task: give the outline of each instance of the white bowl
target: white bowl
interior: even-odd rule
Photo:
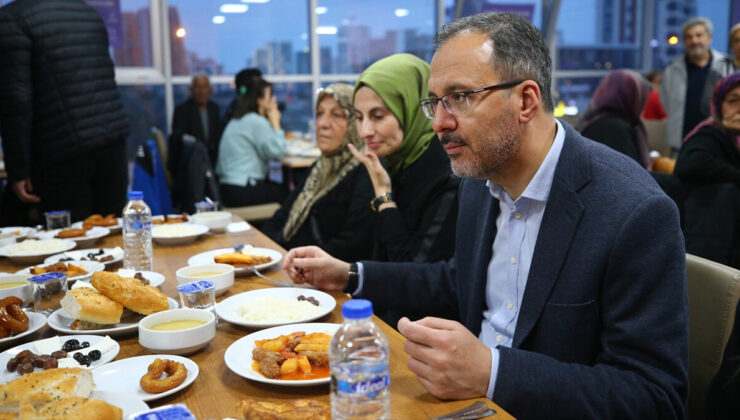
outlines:
[[[208,226],[212,232],[224,232],[231,221],[232,215],[230,212],[222,211],[212,212],[196,213],[189,218],[195,223]]]
[[[32,276],[25,274],[11,274],[9,275],[0,275],[0,286],[7,283],[24,282],[26,283],[23,285],[7,288],[0,288],[0,300],[11,296],[15,296],[21,299],[25,305],[33,301],[33,285],[26,280]]]
[[[178,285],[186,284],[198,281],[205,280],[214,284],[215,288],[215,292],[217,296],[225,293],[234,282],[235,274],[235,270],[232,265],[226,264],[213,263],[199,266],[190,266],[181,268],[176,271],[176,277]],[[200,275],[203,273],[218,273],[206,276]]]
[[[182,354],[192,353],[208,344],[215,335],[216,329],[216,319],[213,312],[201,309],[184,308],[169,310],[152,314],[143,318],[138,324],[139,344],[155,353]],[[193,320],[204,321],[204,324],[189,329],[170,331],[161,331],[150,329],[154,326],[162,323],[178,320]]]

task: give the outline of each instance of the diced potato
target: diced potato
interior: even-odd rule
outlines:
[[[281,352],[287,343],[289,337],[285,336],[281,336],[271,340],[265,340],[260,343],[256,341],[257,345],[267,350],[275,352]]]
[[[289,359],[285,360],[281,366],[281,374],[288,374],[297,371],[298,367],[298,359],[292,358],[294,359]]]
[[[312,344],[324,344],[328,345],[331,339],[330,335],[323,333],[311,333],[302,338],[301,343]]]
[[[297,360],[298,367],[303,373],[307,374],[311,373],[311,366],[309,361],[305,355],[297,359],[293,359],[293,360]]]
[[[320,344],[306,343],[302,342],[302,343],[297,345],[294,349],[294,352],[298,353],[309,350],[314,351],[328,351],[328,344]]]

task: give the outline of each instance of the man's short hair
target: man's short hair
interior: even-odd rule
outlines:
[[[548,111],[553,111],[553,104],[551,88],[551,60],[547,46],[541,33],[525,19],[518,15],[504,12],[488,12],[460,18],[442,27],[435,36],[435,42],[438,48],[451,39],[464,33],[477,32],[487,35],[493,44],[493,50],[490,61],[494,69],[502,78],[501,82],[522,79],[530,79],[536,82],[541,92],[543,108]]]
[[[711,21],[707,18],[703,17],[694,17],[684,22],[681,27],[681,34],[685,39],[686,32],[691,28],[698,25],[703,25],[708,35],[712,37],[713,31],[713,25]]]
[[[199,78],[205,78],[209,83],[210,85],[210,78],[208,74],[204,73],[198,73],[194,75],[193,76],[191,80],[191,86],[194,85],[195,80],[196,80]]]

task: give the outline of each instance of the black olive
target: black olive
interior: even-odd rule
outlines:
[[[82,360],[85,356],[80,352],[73,354],[73,358],[79,363],[82,364]]]
[[[93,361],[96,361],[100,359],[102,355],[100,351],[98,350],[93,350],[88,353],[89,358]]]
[[[84,342],[82,342],[80,348],[86,348],[90,347],[90,343],[86,341]]]
[[[78,362],[82,365],[88,366],[88,368],[91,364],[91,360],[90,357],[86,356],[83,356]]]
[[[62,350],[69,352],[76,350],[80,348],[79,343],[79,341],[75,339],[70,339],[63,344]]]

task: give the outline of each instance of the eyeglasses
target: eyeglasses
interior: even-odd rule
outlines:
[[[450,93],[438,98],[429,98],[420,101],[420,105],[425,115],[429,119],[433,119],[438,103],[442,103],[446,111],[452,114],[462,114],[470,109],[470,105],[468,97],[470,95],[486,91],[490,91],[515,87],[526,80],[516,80],[481,88],[471,90],[454,92]]]

